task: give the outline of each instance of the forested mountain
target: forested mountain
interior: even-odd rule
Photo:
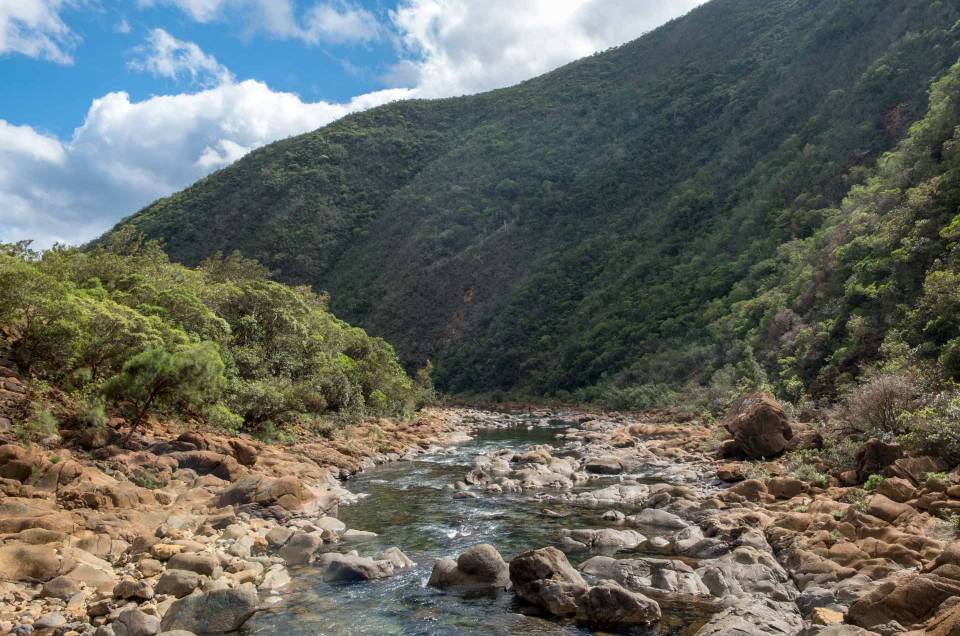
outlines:
[[[330,291],[333,312],[391,342],[411,367],[433,359],[440,388],[456,392],[502,392],[601,400],[617,406],[647,406],[678,387],[770,382],[789,395],[825,394],[882,356],[911,355],[937,360],[960,373],[957,256],[958,158],[953,136],[958,117],[960,38],[960,4],[933,0],[715,0],[635,41],[510,88],[457,99],[400,102],[348,117],[317,131],[269,145],[183,191],[156,202],[121,223],[162,241],[173,259],[194,265],[216,251],[237,251],[264,264],[282,280]]]

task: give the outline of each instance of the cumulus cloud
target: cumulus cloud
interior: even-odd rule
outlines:
[[[63,0],[7,0],[0,3],[0,54],[21,54],[36,58],[45,59],[62,64],[72,64],[72,51],[78,40],[61,18],[59,14],[64,4]]]
[[[250,80],[239,82],[230,81],[195,93],[151,97],[143,101],[132,101],[126,92],[110,93],[92,103],[83,124],[66,144],[29,128],[0,121],[0,210],[4,210],[0,242],[33,237],[41,248],[57,242],[82,243],[104,231],[119,219],[158,197],[164,196],[237,159],[253,149],[281,138],[315,129],[349,113],[409,96],[405,89],[392,89],[364,95],[345,103],[305,102],[295,94],[274,91],[262,82]]]
[[[701,4],[704,0],[528,0],[520,3],[512,0],[404,0],[391,16],[407,58],[393,67],[386,77],[395,85],[414,86],[424,98],[468,94],[510,85],[550,70],[581,57],[627,42]]]
[[[160,28],[155,28],[148,33],[147,44],[136,50],[138,57],[130,61],[128,65],[132,69],[148,72],[156,76],[176,79],[187,74],[195,84],[214,85],[232,80],[232,75],[229,70],[218,62],[214,56],[206,54],[196,43],[179,40]]]

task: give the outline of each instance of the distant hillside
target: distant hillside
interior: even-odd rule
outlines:
[[[348,117],[315,132],[272,144],[172,196],[160,200],[122,222],[163,241],[172,258],[194,264],[215,251],[238,250],[274,270],[282,280],[330,291],[332,311],[392,343],[411,366],[432,358],[440,387],[452,391],[571,396],[630,407],[651,404],[672,387],[747,378],[777,384],[782,393],[825,392],[878,355],[889,331],[898,330],[903,347],[932,342],[907,316],[923,293],[927,270],[943,266],[952,244],[942,233],[950,203],[918,233],[889,227],[881,246],[878,236],[888,208],[863,210],[862,187],[882,153],[895,148],[928,109],[929,89],[960,58],[960,4],[928,0],[715,0],[629,44],[582,60],[518,86],[466,98],[398,103]],[[865,189],[894,188],[896,201],[911,199],[908,189],[947,172],[951,111],[942,114],[937,134],[915,141],[898,156],[934,156],[921,168],[890,175],[888,161]],[[877,264],[912,239],[934,241],[908,265]],[[922,354],[936,359],[958,334],[949,323]],[[863,277],[864,296],[850,289],[850,278]],[[944,85],[941,101],[952,104],[951,85]],[[851,244],[838,257],[836,241]]]

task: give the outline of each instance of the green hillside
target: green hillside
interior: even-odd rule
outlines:
[[[912,349],[912,354],[937,360],[958,335],[956,318],[928,326],[919,304],[936,284],[949,286],[953,200],[932,184],[947,184],[952,153],[944,148],[956,124],[954,80],[943,83],[926,127],[876,170],[877,159],[903,140],[912,124],[927,113],[931,87],[960,57],[960,5],[922,0],[715,0],[629,44],[582,60],[515,87],[466,98],[398,103],[348,117],[315,132],[272,144],[123,221],[164,244],[172,258],[194,265],[213,252],[238,249],[292,283],[307,283],[330,293],[332,311],[392,343],[411,368],[432,358],[440,387],[448,391],[569,396],[631,407],[656,403],[677,386],[769,381],[786,393],[825,393],[886,351]],[[932,302],[957,303],[956,288]],[[936,212],[918,198],[923,191],[936,200]]]

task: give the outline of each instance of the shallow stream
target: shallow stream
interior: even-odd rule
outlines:
[[[600,518],[603,510],[567,506],[559,501],[538,502],[534,494],[481,495],[477,498],[455,499],[449,486],[462,479],[477,455],[505,448],[517,449],[538,444],[558,445],[557,435],[571,424],[567,422],[550,424],[547,420],[505,417],[504,427],[478,431],[472,440],[450,449],[420,456],[416,460],[382,465],[354,477],[345,486],[363,498],[357,503],[341,505],[339,517],[349,528],[377,532],[377,537],[343,542],[330,547],[341,552],[356,548],[362,556],[373,556],[395,545],[417,564],[413,569],[401,570],[391,579],[350,584],[324,582],[310,565],[291,571],[294,580],[281,606],[258,614],[245,627],[246,634],[279,634],[284,636],[349,635],[586,634],[591,632],[538,615],[508,592],[470,598],[435,590],[426,586],[435,559],[446,556],[455,558],[467,548],[479,543],[492,543],[507,561],[522,551],[556,544],[564,528],[608,527]],[[628,632],[636,634],[684,634],[695,616],[684,616],[664,608],[665,619],[658,630]],[[608,478],[588,482],[581,489],[596,489],[614,482]],[[569,555],[574,565],[592,555]],[[542,515],[544,507],[560,513],[563,517]]]

